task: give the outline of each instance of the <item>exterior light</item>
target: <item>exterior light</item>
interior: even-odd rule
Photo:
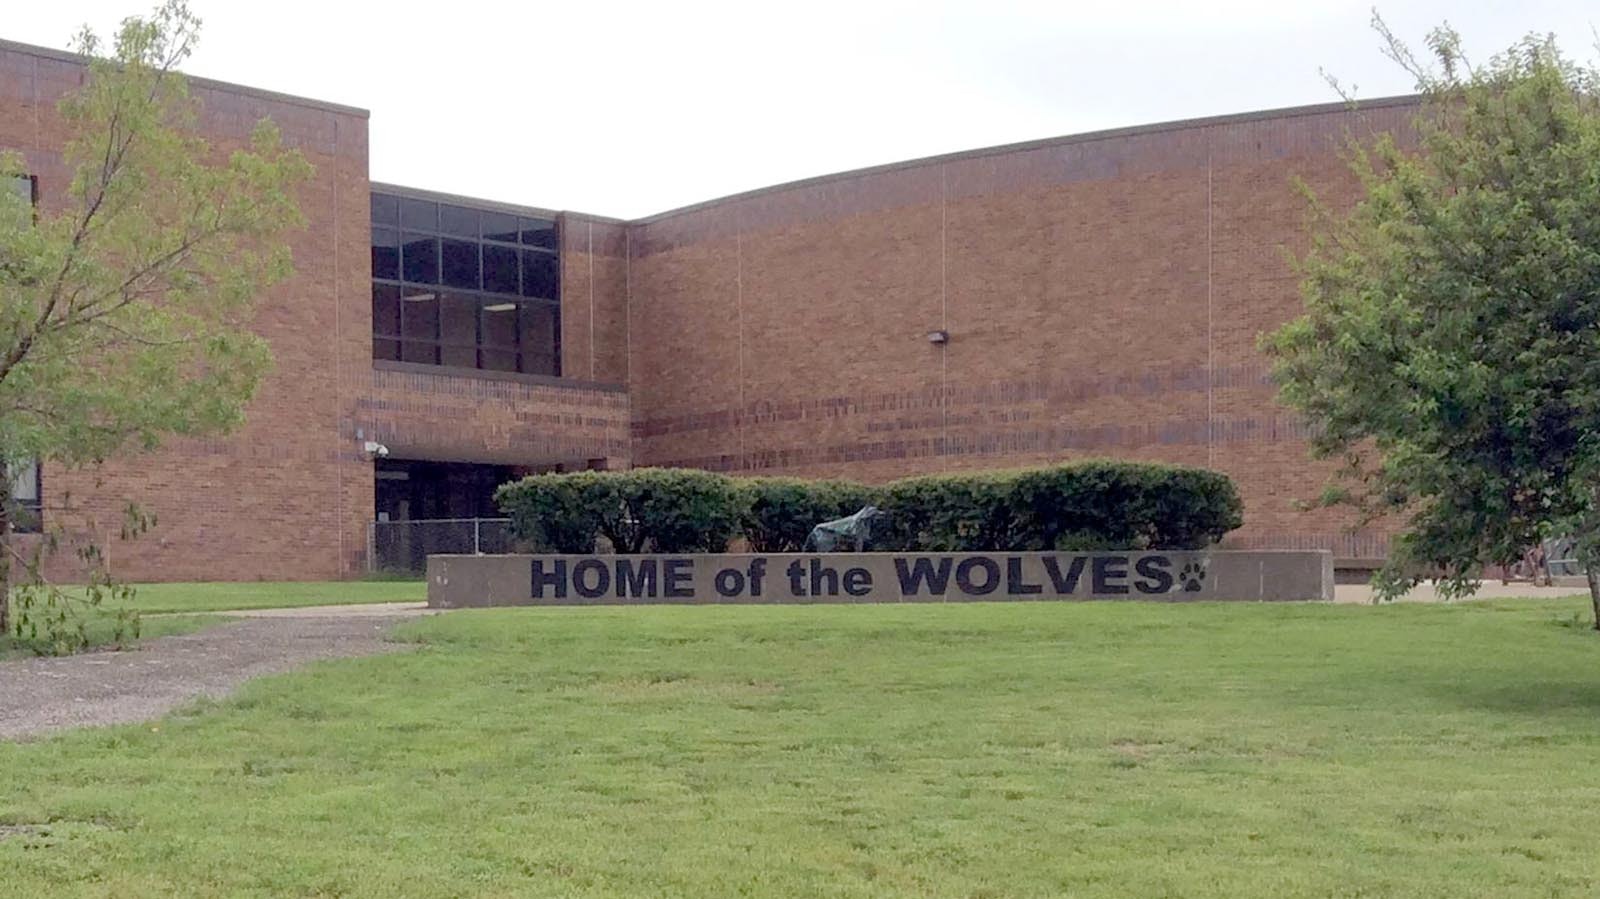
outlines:
[[[949,334],[946,330],[940,329],[928,332],[926,336],[929,343],[936,345],[942,345],[948,342],[949,338]]]
[[[504,312],[515,311],[516,307],[516,303],[506,302],[502,302],[484,306],[483,309],[488,312]]]

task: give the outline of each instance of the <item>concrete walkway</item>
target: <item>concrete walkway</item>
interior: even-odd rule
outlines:
[[[297,607],[233,610],[199,613],[173,613],[178,614],[212,614],[243,618],[322,618],[327,617],[354,618],[407,616],[437,614],[438,610],[429,610],[425,601],[409,601],[404,602],[366,603]]]
[[[283,672],[320,659],[367,655],[409,649],[411,645],[387,641],[386,634],[391,625],[423,612],[416,609],[380,609],[364,605],[332,613],[330,607],[238,613],[239,620],[189,634],[148,639],[129,652],[89,652],[70,656],[22,659],[0,662],[0,740],[31,737],[69,728],[130,723],[153,719],[200,697],[221,698],[251,678]]]

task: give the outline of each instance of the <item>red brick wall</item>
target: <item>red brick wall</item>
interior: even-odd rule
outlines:
[[[371,355],[369,193],[366,112],[196,80],[203,132],[221,148],[243,139],[257,120],[270,116],[317,170],[299,198],[309,226],[291,238],[298,273],[261,299],[254,327],[270,341],[277,364],[246,412],[246,426],[227,439],[171,441],[159,452],[124,457],[93,469],[68,471],[47,465],[44,486],[48,517],[72,528],[91,517],[119,575],[134,580],[241,579],[314,579],[358,575],[365,567],[366,528],[373,515],[373,463],[361,449],[364,438],[389,444],[396,457],[534,464],[551,460],[604,458],[625,466],[629,449],[627,400],[623,392],[569,384],[537,384],[441,373],[376,370]],[[0,42],[0,148],[21,151],[38,177],[44,206],[63,201],[67,176],[58,154],[67,137],[54,111],[58,97],[79,85],[84,69],[64,54]],[[106,537],[119,529],[121,507],[131,499],[158,516],[157,527],[133,544]],[[594,267],[602,285],[623,267],[613,236],[599,242],[611,255]],[[597,376],[614,376],[616,350],[602,338]],[[52,567],[56,577],[73,577],[69,556]],[[605,324],[618,314],[601,299],[598,321]]]
[[[353,369],[369,365],[370,323],[366,224],[367,190],[367,125],[365,112],[196,81],[193,92],[201,106],[200,127],[219,150],[241,143],[259,118],[272,117],[289,145],[300,149],[317,170],[299,196],[310,226],[290,238],[298,274],[262,297],[253,326],[271,341],[276,366],[247,410],[247,424],[228,439],[171,441],[165,449],[77,472],[46,467],[45,500],[55,521],[72,526],[80,516],[59,511],[67,502],[115,531],[122,502],[133,500],[158,516],[158,527],[135,544],[106,543],[118,572],[136,579],[331,577],[351,570],[362,545],[362,527],[344,500],[357,492],[363,469],[340,437],[340,422],[348,416],[348,396],[342,389]],[[60,97],[80,84],[85,69],[69,57],[0,44],[0,147],[21,151],[39,178],[42,206],[64,203],[67,177],[58,152],[67,137],[54,109]],[[364,478],[370,508],[371,474],[367,464]]]
[[[1245,497],[1248,520],[1233,542],[1254,546],[1313,546],[1361,556],[1382,552],[1384,534],[1346,535],[1340,517],[1293,508],[1316,492],[1328,470],[1307,461],[1304,426],[1276,403],[1256,337],[1297,313],[1300,303],[1286,253],[1303,247],[1304,204],[1292,181],[1301,176],[1340,203],[1354,196],[1334,145],[1345,129],[1403,129],[1410,105],[1372,105],[1359,121],[1341,106],[1092,135],[831,177],[723,200],[633,224],[629,236],[628,296],[636,463],[885,479],[914,473],[1108,456],[1208,465],[1233,475]],[[936,328],[950,332],[943,349],[925,339]]]
[[[627,225],[623,222],[568,213],[560,218],[562,283],[562,376],[588,381],[621,385],[627,381],[628,307]]]
[[[510,465],[557,462],[576,468],[591,460],[608,459],[610,467],[625,468],[630,454],[628,393],[616,386],[550,380],[546,383],[473,377],[428,366],[388,363],[386,368],[369,371],[369,387],[356,402],[356,424],[363,437],[384,444],[395,458],[436,459]]]
[[[256,120],[269,114],[318,170],[300,198],[311,225],[292,239],[299,274],[263,298],[256,324],[278,359],[237,436],[186,442],[86,471],[45,470],[46,504],[73,503],[114,529],[121,502],[132,498],[159,515],[159,527],[135,545],[109,544],[118,572],[135,579],[338,577],[361,571],[373,499],[373,465],[360,448],[366,438],[388,445],[394,456],[522,464],[585,460],[886,479],[906,474],[1107,456],[1210,465],[1238,480],[1248,511],[1237,545],[1334,548],[1341,556],[1381,554],[1385,534],[1344,535],[1338,516],[1295,510],[1327,473],[1306,460],[1305,427],[1275,402],[1256,339],[1300,308],[1286,252],[1304,248],[1304,207],[1291,182],[1300,176],[1339,203],[1355,195],[1333,145],[1346,129],[1403,129],[1410,104],[1372,103],[1360,119],[1339,107],[1262,114],[1053,140],[815,179],[632,222],[562,214],[562,381],[513,380],[372,364],[366,113],[237,87],[198,82],[203,128],[221,147],[241,139]],[[0,147],[24,152],[47,206],[60,202],[65,185],[55,101],[82,79],[82,66],[59,54],[0,42]],[[925,339],[936,328],[950,332],[943,348]]]

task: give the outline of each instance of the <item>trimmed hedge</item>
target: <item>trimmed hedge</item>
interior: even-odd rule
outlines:
[[[889,515],[890,529],[883,548],[907,551],[1082,551],[1123,549],[1198,549],[1214,543],[1242,523],[1242,504],[1229,477],[1209,470],[1132,462],[1092,461],[1044,468],[911,478],[888,484],[880,507]]]
[[[501,487],[495,497],[512,519],[514,532],[542,552],[593,553],[598,535],[606,537],[616,552],[719,552],[741,530],[754,552],[798,552],[813,526],[875,504],[888,514],[886,531],[869,549],[901,551],[1083,551],[1105,549],[1197,549],[1214,543],[1242,523],[1242,504],[1229,477],[1212,471],[1144,463],[1095,461],[1044,468],[906,478],[878,488],[845,482],[773,478],[734,479],[700,470],[640,468],[629,471],[538,475]]]
[[[537,552],[593,553],[597,536],[605,536],[617,553],[664,552],[662,553],[723,552],[738,526],[739,496],[730,478],[694,469],[641,468],[620,472],[581,472],[537,475],[499,487],[495,499],[512,520],[513,534],[531,542]]]
[[[779,477],[742,479],[738,481],[741,503],[741,529],[752,551],[764,553],[799,552],[813,528],[819,523],[848,516],[877,501],[875,490],[865,485],[845,481],[819,480]]]
[[[495,501],[511,519],[513,536],[529,542],[532,551],[539,553],[593,554],[611,492],[606,472],[581,471],[572,473],[535,475],[500,486],[495,493]]]

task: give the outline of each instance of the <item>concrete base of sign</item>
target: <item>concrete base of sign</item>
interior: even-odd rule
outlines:
[[[1333,601],[1335,563],[1327,551],[1181,551],[1108,553],[886,553],[620,555],[435,555],[427,557],[428,603],[432,608],[538,605],[850,603],[1072,600],[1244,601]]]

